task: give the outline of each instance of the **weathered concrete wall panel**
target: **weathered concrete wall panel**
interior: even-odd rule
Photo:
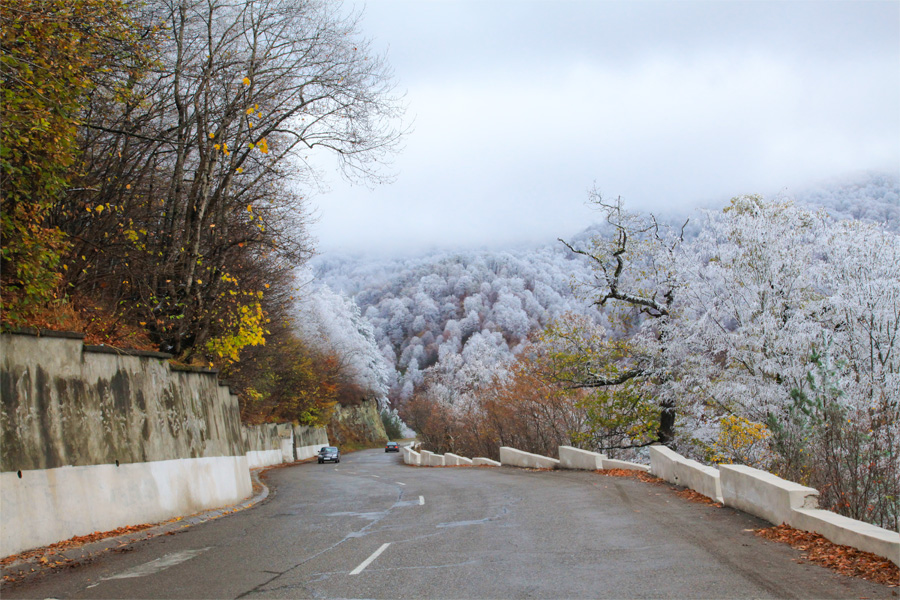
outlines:
[[[0,554],[5,555],[99,530],[161,520],[235,503],[252,494],[245,440],[242,436],[237,397],[218,381],[215,372],[204,369],[172,369],[164,354],[85,346],[78,335],[47,335],[0,334],[0,526],[3,532]]]
[[[283,454],[281,448],[281,440],[278,435],[277,424],[262,424],[242,427],[242,436],[247,450],[246,454],[249,468],[251,469],[275,465],[283,463]]]
[[[84,346],[80,339],[4,334],[0,338],[0,393],[2,400],[0,411],[0,468],[3,472],[101,464],[120,464],[190,458],[244,455],[237,400],[210,372],[173,371],[160,353],[121,354]]]
[[[603,468],[607,470],[615,469],[630,470],[649,472],[650,470],[650,466],[626,461],[610,459],[603,459]]]

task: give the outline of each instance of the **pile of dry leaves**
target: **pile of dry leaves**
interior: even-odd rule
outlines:
[[[665,481],[645,471],[640,470],[622,469],[606,469],[595,471],[600,475],[616,477],[626,477],[635,478],[646,483],[659,484],[665,483]]]
[[[892,587],[900,587],[900,569],[890,561],[877,555],[848,546],[834,544],[818,534],[796,529],[786,525],[755,530],[755,534],[770,540],[788,544],[806,553],[804,557],[811,562],[821,565],[848,576],[861,578]]]

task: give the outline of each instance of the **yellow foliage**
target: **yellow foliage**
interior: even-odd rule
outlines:
[[[712,454],[711,461],[717,463],[727,463],[732,462],[757,467],[764,467],[768,459],[767,439],[772,435],[765,424],[753,422],[745,418],[734,415],[728,415],[721,420],[719,433],[717,438],[710,448]]]
[[[240,306],[236,322],[231,323],[230,330],[209,341],[206,347],[209,352],[216,355],[226,363],[238,362],[240,350],[247,346],[265,345],[265,336],[268,332],[265,329],[264,325],[267,321],[261,305],[258,301],[254,301]]]

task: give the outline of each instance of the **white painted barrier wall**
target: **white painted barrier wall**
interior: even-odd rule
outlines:
[[[0,503],[3,513],[17,518],[4,520],[0,540],[0,556],[7,556],[24,550],[43,546],[75,536],[116,529],[123,526],[151,523],[237,503],[251,495],[252,489],[247,456],[179,459],[139,463],[70,466],[39,470],[23,470],[21,479],[16,472],[0,472]]]
[[[497,467],[501,466],[501,463],[488,458],[482,457],[477,457],[472,459],[473,466],[486,466]]]
[[[408,464],[418,466],[422,466],[422,458],[421,454],[415,451],[410,448],[405,448],[405,462]]]
[[[282,437],[281,440],[281,450],[282,454],[283,462],[294,462],[295,459],[294,454],[294,450],[293,441],[292,437]]]
[[[651,474],[671,483],[687,487],[718,502],[723,502],[719,471],[715,468],[684,457],[668,448],[661,445],[649,446],[651,462]]]
[[[453,453],[444,453],[444,466],[457,466],[461,463],[459,463],[460,456]]]
[[[851,546],[861,550],[869,552],[888,559],[900,566],[900,533],[894,532],[863,522],[846,517],[826,510],[814,509],[794,508],[792,514],[790,525],[795,528],[818,533],[834,543]]]
[[[420,466],[444,466],[445,462],[444,461],[445,458],[444,455],[436,454],[430,451],[424,450],[420,452],[421,458]]]
[[[277,449],[276,450],[248,451],[246,454],[249,468],[251,469],[265,467],[283,463],[283,455],[282,450]]]
[[[818,508],[818,490],[785,480],[767,472],[743,465],[720,465],[720,477],[723,496],[726,505],[734,507],[764,519],[775,524],[790,523],[792,510],[796,508]]]
[[[501,465],[505,465],[526,468],[539,468],[554,469],[558,467],[560,461],[553,458],[530,453],[504,446],[500,448],[500,461]]]
[[[900,565],[900,533],[890,531],[827,511],[818,509],[818,490],[788,481],[769,473],[743,465],[720,465],[720,474],[724,503],[764,519],[776,525],[784,523],[793,527],[821,534],[834,543],[847,545],[882,556]]]
[[[603,454],[593,452],[568,446],[559,446],[559,467],[566,469],[592,470],[599,470],[603,469],[603,462],[607,457]]]

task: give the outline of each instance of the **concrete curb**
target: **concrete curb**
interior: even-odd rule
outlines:
[[[251,470],[251,480],[262,488],[257,494],[237,504],[187,516],[156,524],[148,529],[107,538],[58,552],[54,552],[47,546],[27,551],[44,550],[31,557],[13,562],[0,568],[0,578],[10,577],[16,579],[45,570],[51,570],[53,562],[66,561],[66,566],[92,559],[98,554],[134,543],[177,532],[189,527],[203,523],[250,508],[266,499],[271,492],[260,478],[261,473],[274,467],[264,467]],[[45,564],[40,559],[51,554],[54,558]]]

